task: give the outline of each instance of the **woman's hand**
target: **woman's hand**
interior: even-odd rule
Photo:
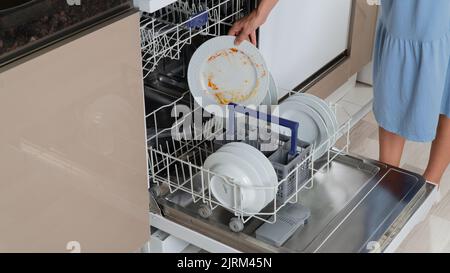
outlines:
[[[249,41],[256,46],[257,39],[256,38],[256,30],[265,22],[266,18],[257,14],[259,13],[255,10],[247,16],[235,22],[228,35],[237,36],[235,43],[237,46],[245,40]]]
[[[256,36],[256,31],[259,27],[265,23],[269,14],[279,0],[262,0],[260,4],[257,9],[252,12],[247,16],[237,21],[233,26],[229,32],[229,35],[237,36],[235,43],[237,46],[245,40],[249,40],[252,44],[256,45],[257,41]]]

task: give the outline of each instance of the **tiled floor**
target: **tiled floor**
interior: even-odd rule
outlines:
[[[441,195],[441,200],[431,211],[424,222],[415,227],[397,251],[402,252],[450,252],[450,167],[446,172],[440,189]],[[356,154],[369,158],[378,159],[378,126],[372,113],[370,113],[357,123],[351,132],[351,139],[350,152]],[[408,142],[405,148],[404,154],[402,162],[402,167],[411,171],[422,174],[427,165],[431,144],[414,143]],[[344,106],[348,108],[351,113],[356,111],[355,105],[362,106],[371,100],[371,89],[360,85],[347,93],[340,103],[344,101]]]

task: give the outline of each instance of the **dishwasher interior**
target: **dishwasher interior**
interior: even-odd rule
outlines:
[[[277,199],[270,204],[259,214],[249,215],[241,211],[230,211],[212,197],[204,178],[208,171],[201,168],[205,158],[215,152],[220,144],[218,140],[227,133],[227,121],[204,114],[200,106],[196,105],[189,92],[186,78],[189,61],[198,46],[211,37],[225,35],[233,22],[255,8],[257,1],[231,0],[180,0],[152,14],[142,13],[141,28],[145,94],[151,204],[151,213],[157,213],[173,221],[241,251],[254,252],[371,252],[375,241],[378,250],[384,250],[433,189],[421,176],[376,162],[348,154],[350,142],[351,117],[342,122],[334,138],[343,140],[323,157],[317,159],[313,150],[279,184],[287,183],[291,176],[298,180],[299,173],[307,174],[300,184],[296,183],[295,190],[281,202]],[[296,203],[309,210],[309,218],[281,245],[274,245],[255,236],[257,231],[263,224],[273,224],[283,220],[279,212]],[[265,154],[269,156],[286,145],[287,141],[276,143],[274,150]],[[246,132],[256,129],[246,125],[243,140],[246,140]],[[335,112],[344,111],[337,105],[333,105]],[[255,147],[261,144],[258,140]]]

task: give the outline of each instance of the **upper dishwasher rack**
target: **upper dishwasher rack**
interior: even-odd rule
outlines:
[[[141,34],[141,46],[143,58],[144,77],[146,77],[155,70],[160,61],[165,58],[170,58],[174,60],[179,60],[182,48],[186,45],[192,43],[192,38],[197,35],[202,35],[219,36],[225,34],[223,30],[225,26],[231,26],[234,21],[241,17],[243,10],[243,0],[180,0],[154,13],[142,13],[140,30]]]

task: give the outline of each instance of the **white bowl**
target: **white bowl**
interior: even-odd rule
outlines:
[[[211,171],[213,175],[204,174],[205,179],[208,181],[211,192],[216,199],[227,209],[236,210],[245,215],[249,215],[259,213],[266,205],[264,199],[258,197],[260,194],[258,178],[258,174],[249,163],[232,153],[218,151],[205,160],[204,168]]]

